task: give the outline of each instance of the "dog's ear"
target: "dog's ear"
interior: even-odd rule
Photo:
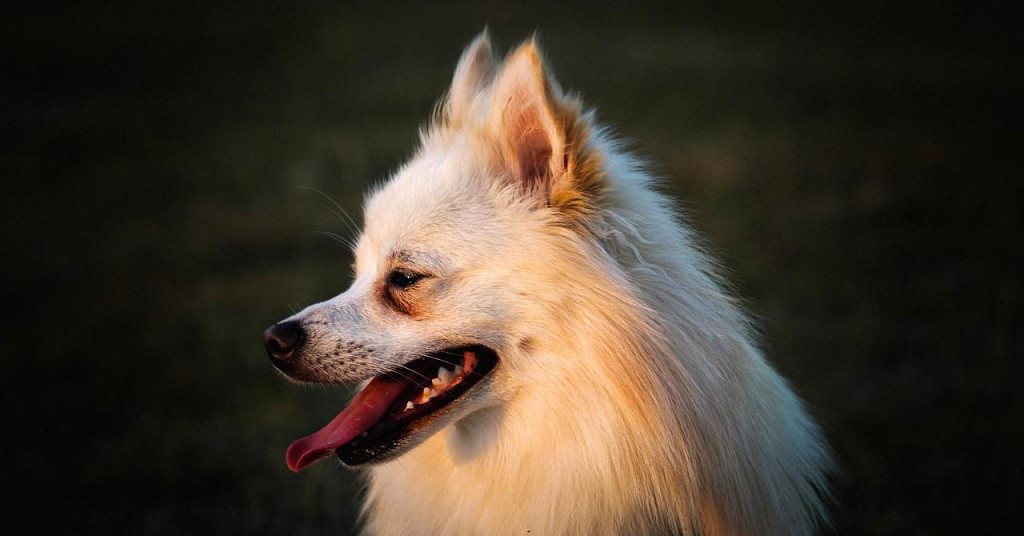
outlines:
[[[583,208],[594,198],[598,175],[597,159],[588,146],[589,122],[581,113],[577,100],[563,95],[558,85],[546,70],[536,42],[532,40],[517,48],[504,63],[494,82],[488,128],[497,145],[502,165],[526,194],[542,198],[546,204],[564,209]]]
[[[450,124],[460,124],[467,120],[473,112],[474,105],[478,97],[494,78],[495,70],[495,62],[488,30],[485,28],[464,51],[456,69],[448,97],[446,109],[446,117]]]
[[[551,104],[558,98],[553,85],[546,75],[542,60],[535,42],[530,41],[518,48],[505,62],[494,84],[489,126],[498,143],[503,162],[513,177],[527,192],[550,193],[552,180],[564,172],[565,133]]]

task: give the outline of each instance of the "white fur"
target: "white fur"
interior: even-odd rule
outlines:
[[[488,378],[464,396],[465,402],[400,456],[370,468],[365,510],[365,532],[379,536],[422,534],[482,535],[649,534],[811,534],[827,518],[823,502],[830,456],[819,431],[798,400],[757,349],[748,321],[722,286],[712,262],[640,166],[598,130],[590,132],[586,149],[601,155],[603,189],[593,212],[571,225],[560,208],[537,202],[540,189],[517,188],[517,168],[505,164],[494,147],[503,119],[494,112],[531,88],[521,56],[537,53],[533,43],[496,68],[484,34],[465,53],[449,96],[447,118],[425,131],[421,150],[366,204],[366,228],[357,246],[357,280],[345,294],[301,312],[296,318],[324,320],[317,341],[355,341],[375,349],[372,357],[350,358],[323,350],[334,379],[361,379],[444,345],[479,342],[495,349],[502,360]],[[378,300],[373,286],[390,271],[392,253],[413,251],[430,277],[416,298],[423,309],[415,318],[396,314]],[[557,127],[550,121],[539,126],[557,139]],[[551,99],[563,98],[549,77]]]

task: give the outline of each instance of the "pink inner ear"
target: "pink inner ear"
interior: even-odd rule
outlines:
[[[517,158],[520,171],[522,175],[521,179],[532,186],[538,183],[544,183],[550,174],[550,159],[552,152],[550,141],[544,132],[536,130],[527,130],[523,134],[519,142]]]
[[[550,187],[548,183],[551,176],[551,157],[555,149],[553,145],[554,127],[551,123],[542,104],[530,96],[520,94],[518,110],[513,110],[512,117],[508,117],[504,126],[507,130],[508,139],[512,140],[512,148],[519,177],[525,190],[534,190],[549,191]]]

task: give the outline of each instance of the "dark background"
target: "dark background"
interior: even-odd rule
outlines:
[[[387,176],[413,149],[417,129],[446,88],[461,49],[486,23],[503,51],[538,29],[549,60],[565,88],[576,90],[666,178],[666,187],[710,240],[762,328],[768,355],[814,409],[841,458],[844,473],[837,481],[836,530],[843,534],[967,534],[1007,531],[1021,522],[1024,499],[1024,398],[1020,395],[1022,303],[1021,51],[1015,13],[974,6],[860,2],[843,8],[806,2],[640,9],[639,5],[487,2],[458,6],[394,5],[374,9],[301,2],[270,7],[245,3],[173,1],[120,5],[38,3],[10,11],[0,21],[3,199],[3,440],[2,532],[199,533],[347,533],[355,518],[358,477],[330,461],[294,476],[282,460],[286,444],[326,423],[350,394],[347,389],[293,386],[275,374],[262,349],[262,329],[307,304],[330,297],[347,287],[349,252],[319,231],[353,235],[327,196],[358,220],[363,189]]]

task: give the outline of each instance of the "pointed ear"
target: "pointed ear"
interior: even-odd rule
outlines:
[[[535,192],[545,196],[550,195],[554,184],[566,171],[566,128],[561,111],[562,98],[556,84],[546,75],[542,59],[535,43],[531,41],[519,47],[505,62],[494,84],[488,129],[497,141],[504,165],[525,192]]]
[[[495,63],[489,33],[486,27],[464,51],[456,69],[448,97],[447,106],[447,120],[453,124],[459,124],[467,120],[471,113],[478,95],[490,84],[494,77]]]

